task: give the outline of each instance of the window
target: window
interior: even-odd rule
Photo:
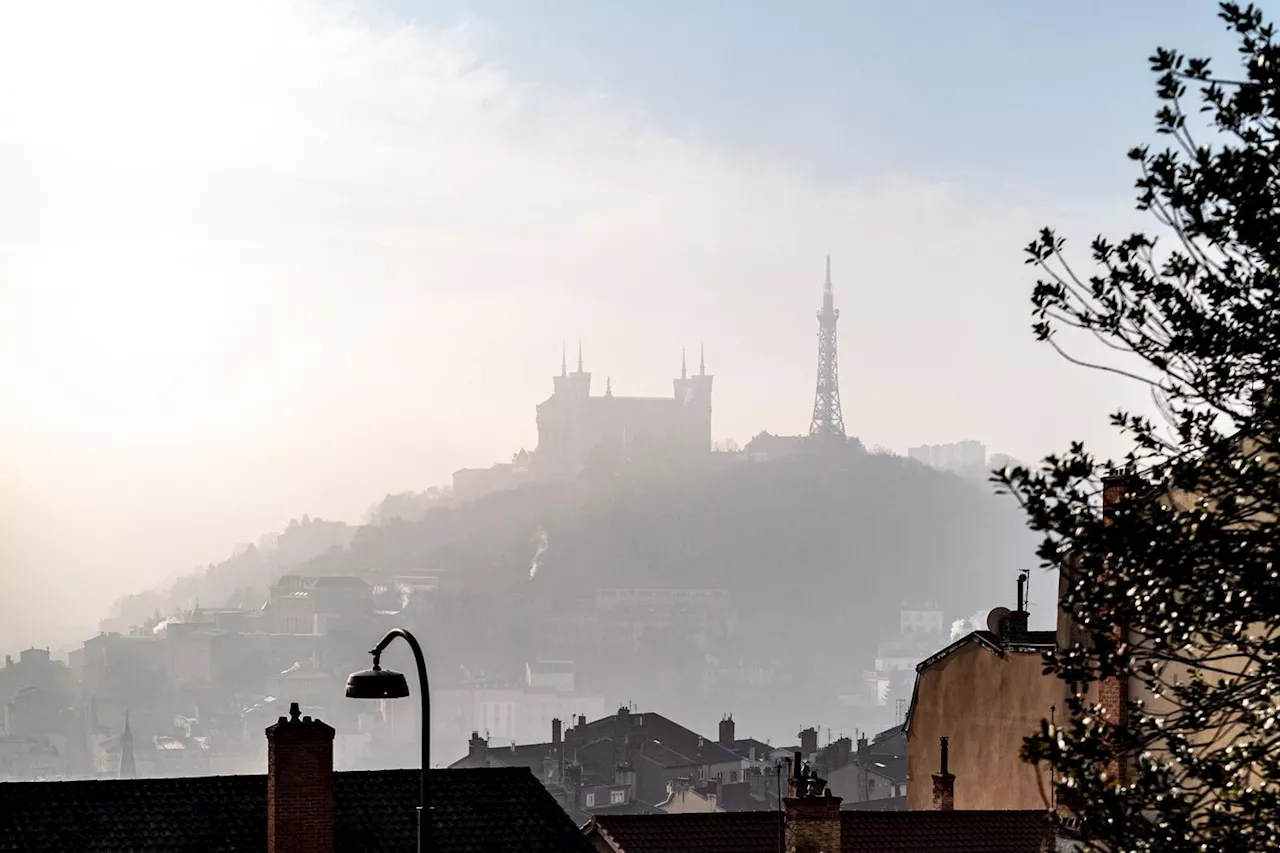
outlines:
[[[735,771],[730,771],[730,782],[736,783],[738,780],[738,771],[734,770]]]
[[[585,794],[585,805],[588,809],[595,806],[595,792],[589,792]]]
[[[625,804],[626,794],[625,790],[612,790],[610,796],[610,800],[611,804]]]

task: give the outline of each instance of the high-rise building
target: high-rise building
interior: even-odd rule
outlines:
[[[908,449],[908,456],[936,469],[964,475],[984,474],[987,464],[987,452],[984,443],[974,440],[967,440],[948,444],[934,445],[924,445]]]

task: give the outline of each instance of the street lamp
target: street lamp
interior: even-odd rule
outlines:
[[[388,632],[371,652],[373,659],[373,668],[352,673],[347,679],[346,694],[347,698],[368,699],[404,698],[410,695],[407,680],[402,673],[380,668],[381,653],[397,637],[403,638],[412,649],[417,667],[422,698],[421,725],[421,796],[418,811],[418,853],[428,853],[432,848],[431,842],[432,824],[430,812],[429,781],[430,711],[428,678],[422,649],[414,636],[405,629],[395,628]]]

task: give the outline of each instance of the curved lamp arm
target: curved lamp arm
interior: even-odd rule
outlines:
[[[395,628],[388,632],[371,652],[375,669],[379,667],[381,654],[390,643],[398,637],[404,639],[410,647],[415,659],[420,685],[422,711],[421,716],[421,800],[418,812],[419,829],[418,834],[419,853],[425,853],[432,849],[430,836],[432,831],[429,780],[430,728],[430,706],[429,685],[424,656],[420,645],[411,632],[401,628]]]

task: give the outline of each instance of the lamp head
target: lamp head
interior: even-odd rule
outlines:
[[[350,674],[347,680],[345,694],[347,698],[372,699],[404,698],[410,695],[407,680],[402,673],[391,670],[383,670],[376,662],[372,668]]]

